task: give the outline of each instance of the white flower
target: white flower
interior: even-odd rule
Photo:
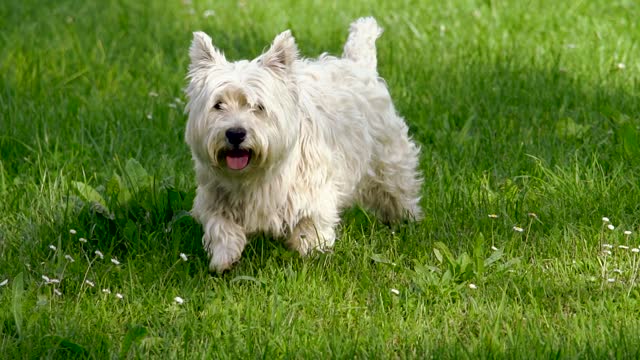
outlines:
[[[177,295],[174,299],[175,303],[179,304],[180,305],[184,303],[184,299],[178,296]]]
[[[215,11],[213,10],[205,10],[203,13],[203,17],[207,18],[208,17],[214,16],[215,15]]]
[[[79,242],[83,243],[87,243],[87,239],[86,239],[82,237],[80,237],[79,240]]]
[[[48,283],[51,284],[59,284],[60,282],[60,280],[55,278],[52,278],[48,280]]]
[[[603,250],[603,254],[607,255],[611,255],[613,253],[609,250]]]
[[[523,228],[516,226],[514,226],[513,229],[514,231],[519,232],[523,232],[524,230]]]
[[[393,288],[389,290],[394,294],[399,296],[400,295],[400,291],[397,289]]]
[[[611,224],[607,225],[607,228],[610,230],[614,230],[615,228],[615,226]]]
[[[609,223],[610,221],[608,217],[602,217],[602,221],[605,223]]]
[[[605,243],[606,244],[602,244],[602,247],[605,248],[609,248],[609,249],[613,248],[613,245]]]
[[[180,257],[183,261],[187,261],[188,259],[187,255],[183,253],[180,253],[179,257],[180,255]]]
[[[536,218],[538,218],[537,214],[533,213],[534,212],[529,212],[528,215],[530,217],[538,219]]]
[[[616,279],[614,278],[608,278],[607,281],[611,283],[615,282]]]
[[[6,279],[1,282],[0,283],[0,287],[7,285],[9,281],[9,279]]]
[[[49,283],[50,279],[45,275],[42,275],[41,278],[47,283]]]
[[[50,246],[49,244],[49,248],[54,251],[58,250],[57,249],[56,246],[55,246],[51,244]]]
[[[175,109],[176,107],[177,109],[177,105],[174,103],[170,103],[168,106]]]
[[[158,97],[158,93],[153,91],[152,91],[147,94],[151,97]]]
[[[640,252],[640,249],[638,248],[634,248],[630,250],[634,253],[636,253]]]
[[[623,233],[625,234],[623,235],[630,235],[633,233],[631,231],[627,230],[626,229]]]
[[[100,256],[100,259],[104,259],[104,256],[102,252],[98,250],[96,250],[95,253],[99,258]]]
[[[469,287],[471,289],[475,289],[473,290],[477,289],[477,286],[475,284],[471,283],[470,282]]]
[[[106,294],[110,294],[112,292],[107,288],[103,289],[102,288],[102,292]]]
[[[71,235],[76,235],[77,233],[78,232],[74,229],[70,229],[69,231]]]
[[[153,117],[151,113],[149,113],[146,115],[147,119],[151,120]]]
[[[494,251],[498,251],[498,248],[494,246],[491,246],[491,250]]]
[[[60,296],[62,296],[62,294],[59,290],[54,288],[53,291],[55,294],[55,295]]]
[[[64,256],[66,260],[72,263],[74,262],[74,259],[69,255],[67,254]]]
[[[113,258],[111,258],[111,262],[116,265],[120,265],[120,263],[117,259]]]
[[[619,245],[618,248],[625,250],[629,249],[629,247],[625,245]]]
[[[614,273],[622,274],[622,270],[616,268],[616,269],[613,270]]]
[[[115,295],[118,299],[122,299],[125,297],[120,293],[116,293]]]
[[[620,70],[624,70],[626,67],[627,66],[623,63],[619,63],[615,66]]]
[[[494,219],[500,217],[496,214],[489,214],[488,217]]]
[[[91,287],[94,287],[95,285],[95,283],[89,280],[85,280],[85,283]]]

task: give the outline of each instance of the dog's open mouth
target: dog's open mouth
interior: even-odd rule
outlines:
[[[232,170],[241,170],[247,167],[250,161],[251,156],[251,152],[249,150],[241,149],[231,149],[226,152],[225,156],[227,167]]]

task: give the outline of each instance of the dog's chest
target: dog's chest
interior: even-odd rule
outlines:
[[[242,202],[234,204],[235,210],[236,220],[244,229],[247,234],[262,232],[268,233],[274,236],[281,237],[286,235],[288,231],[295,222],[292,205],[285,194],[280,194],[276,191],[262,191],[247,193]]]

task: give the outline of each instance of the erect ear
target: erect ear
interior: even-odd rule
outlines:
[[[189,52],[191,60],[191,64],[190,68],[193,70],[198,68],[205,67],[221,63],[226,62],[224,55],[217,50],[212,44],[211,38],[203,32],[193,32],[193,40]]]
[[[263,65],[275,71],[286,71],[296,59],[298,55],[298,50],[290,30],[287,30],[276,36],[271,46],[263,55],[261,60]]]

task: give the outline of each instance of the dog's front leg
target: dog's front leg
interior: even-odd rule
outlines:
[[[303,256],[308,254],[313,250],[317,250],[322,251],[332,246],[335,241],[335,233],[334,228],[335,222],[315,221],[308,217],[305,217],[297,223],[287,241],[287,245],[293,250],[297,251]]]
[[[210,258],[209,268],[211,272],[215,271],[219,273],[230,268],[232,264],[238,261],[246,244],[246,236],[241,226],[221,215],[213,215],[208,218],[204,227],[205,233],[202,240],[204,247]]]

